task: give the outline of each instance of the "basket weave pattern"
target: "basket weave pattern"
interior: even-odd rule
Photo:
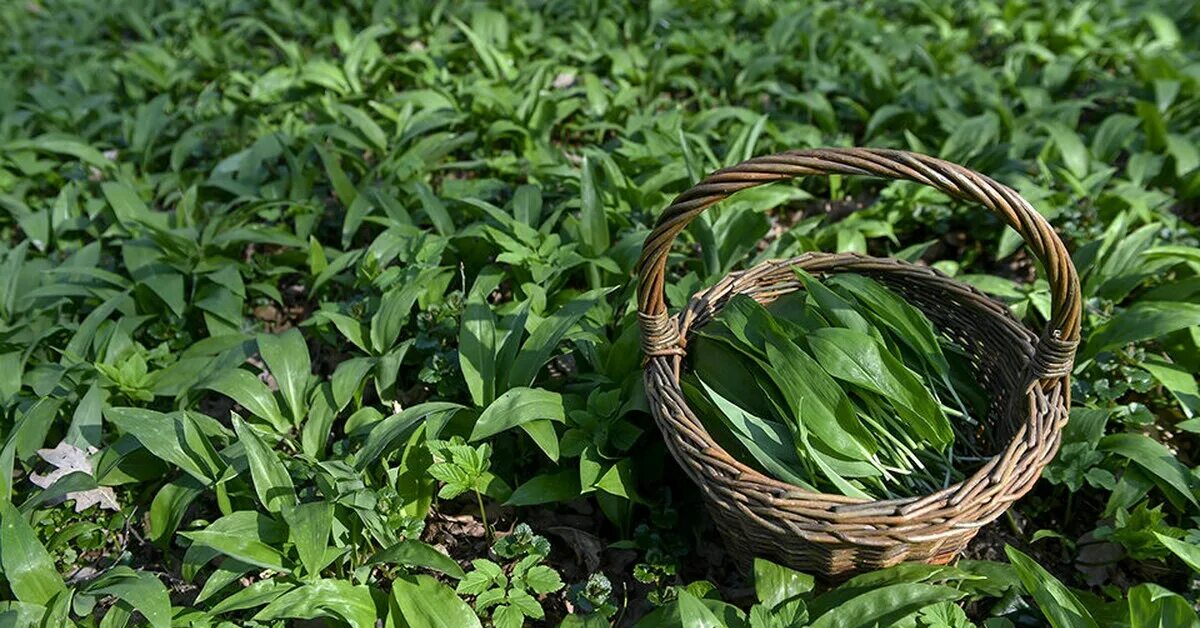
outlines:
[[[759,157],[716,172],[676,198],[646,240],[639,266],[639,309],[647,395],[653,416],[676,460],[699,487],[731,554],[744,569],[756,555],[834,579],[907,561],[944,563],[954,559],[981,527],[995,519],[1029,490],[1056,453],[1069,408],[1069,377],[1079,336],[1079,291],[1077,274],[1065,247],[1048,223],[1017,192],[969,169],[924,155],[883,149],[816,149]],[[733,458],[713,440],[686,402],[679,381],[690,333],[713,317],[733,294],[746,294],[765,304],[803,287],[791,270],[796,266],[816,275],[850,272],[872,277],[900,293],[969,354],[975,376],[992,398],[988,416],[982,417],[978,442],[995,455],[962,482],[926,496],[878,501],[811,492],[766,476]],[[969,286],[927,267],[853,254],[810,253],[792,259],[767,262],[731,275],[696,295],[677,316],[667,314],[663,293],[668,255],[675,237],[703,210],[739,190],[793,177],[832,174],[861,175],[921,182],[956,198],[983,204],[1019,232],[1043,268],[1051,290],[1051,317],[1040,337],[1015,320],[1007,308]]]

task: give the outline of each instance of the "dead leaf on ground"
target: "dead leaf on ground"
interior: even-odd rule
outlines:
[[[54,449],[38,449],[37,455],[56,468],[47,475],[31,473],[29,477],[31,482],[42,489],[46,489],[53,485],[61,478],[71,473],[82,472],[94,478],[94,473],[88,452],[63,440]],[[68,493],[58,501],[75,500],[75,512],[82,512],[97,504],[101,509],[120,510],[115,493],[111,487],[98,487],[93,489]]]

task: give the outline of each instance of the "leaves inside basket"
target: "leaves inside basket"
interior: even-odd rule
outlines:
[[[988,406],[987,397],[969,371],[962,349],[938,334],[925,314],[883,285],[865,276],[839,276],[824,283],[797,269],[805,288],[765,307],[749,296],[735,294],[712,321],[697,330],[698,337],[691,345],[692,373],[684,377],[684,391],[711,433],[739,459],[780,480],[806,488],[865,498],[912,496],[935,491],[964,476],[958,465],[971,463],[978,453],[972,440],[965,437]]]

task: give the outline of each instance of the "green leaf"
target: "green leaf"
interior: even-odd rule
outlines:
[[[801,486],[812,485],[799,473],[800,463],[791,434],[787,426],[779,422],[766,420],[748,413],[736,404],[720,395],[702,379],[700,384],[717,411],[718,417],[754,460],[776,478]],[[700,402],[696,393],[688,396],[694,402]],[[691,386],[685,386],[686,392]]]
[[[415,280],[388,291],[381,297],[379,310],[372,316],[370,326],[370,339],[376,354],[383,354],[394,347],[402,329],[406,325],[413,306],[421,292],[427,288],[424,281]]]
[[[359,390],[363,380],[370,371],[376,364],[376,360],[372,358],[352,358],[338,364],[331,378],[331,390],[336,407],[339,411],[344,408]]]
[[[1084,178],[1088,174],[1089,153],[1078,135],[1070,128],[1060,122],[1042,122],[1048,132],[1068,170],[1078,179]]]
[[[1088,338],[1079,356],[1080,361],[1088,359],[1107,349],[1145,340],[1159,338],[1175,331],[1200,324],[1200,304],[1177,302],[1165,302],[1141,301],[1126,309],[1096,329]]]
[[[238,591],[216,604],[209,610],[209,614],[215,615],[258,607],[276,599],[296,587],[294,583],[273,579],[259,580]]]
[[[325,167],[328,178],[339,200],[344,208],[348,208],[358,199],[358,190],[346,175],[337,158],[331,155],[321,145],[316,145],[315,149]]]
[[[273,600],[253,617],[258,621],[268,621],[280,619],[314,619],[320,617],[340,619],[351,626],[362,627],[374,627],[377,617],[375,605],[369,587],[362,585],[357,585],[345,580],[323,579],[302,586],[287,592]]]
[[[398,613],[408,625],[432,628],[479,628],[481,624],[474,611],[449,587],[426,575],[402,575],[392,582],[392,594]]]
[[[871,326],[849,301],[842,298],[819,281],[801,269],[794,267],[794,271],[804,284],[806,292],[818,305],[822,314],[829,318],[831,322],[837,325],[865,333],[870,333]]]
[[[557,393],[541,389],[519,387],[508,390],[482,412],[475,424],[469,440],[473,442],[484,439],[517,426],[533,421],[545,419],[562,422],[566,420],[562,396]]]
[[[950,369],[938,341],[937,334],[931,323],[920,310],[910,304],[894,292],[868,277],[851,274],[837,275],[833,280],[837,286],[847,289],[855,298],[867,307],[869,315],[883,325],[893,330],[896,338],[911,348],[916,355],[931,363],[938,372],[944,374]]]
[[[596,178],[591,158],[585,154],[583,160],[580,178],[581,194],[581,215],[580,226],[583,243],[583,252],[590,257],[595,257],[603,253],[609,247],[610,239],[607,221],[596,184]]]
[[[166,228],[165,214],[156,214],[151,211],[131,187],[121,182],[109,181],[101,185],[102,192],[112,208],[118,220],[127,230],[139,224],[160,228]]]
[[[822,614],[811,623],[811,628],[864,628],[893,625],[895,621],[928,605],[960,599],[964,593],[950,587],[918,583],[903,583],[884,586],[854,597],[842,604]]]
[[[290,540],[295,547],[307,575],[316,577],[324,565],[327,547],[334,520],[334,508],[332,503],[325,501],[317,501],[294,505],[290,503],[283,506],[282,515],[288,526]]]
[[[557,433],[551,420],[545,419],[539,419],[520,424],[521,429],[528,435],[545,455],[553,462],[559,462],[560,445]]]
[[[208,577],[194,601],[195,604],[199,604],[210,598],[246,574],[256,569],[256,566],[226,557]]]
[[[155,495],[149,511],[149,527],[151,539],[156,544],[163,545],[173,537],[191,503],[204,492],[205,484],[188,474],[166,484]]]
[[[1132,587],[1127,594],[1129,613],[1129,628],[1164,628],[1178,626],[1200,626],[1200,619],[1189,600],[1152,583],[1145,583]]]
[[[1195,572],[1200,573],[1200,548],[1193,544],[1182,541],[1169,537],[1157,532],[1154,532],[1155,537],[1166,547],[1186,564]]]
[[[245,423],[234,413],[233,424],[239,440],[246,454],[256,494],[268,512],[277,513],[285,507],[294,505],[297,501],[295,489],[288,471],[276,454],[261,438],[252,427]]]
[[[516,488],[505,504],[511,506],[524,506],[569,501],[580,495],[580,481],[579,472],[573,468],[557,472],[540,474],[526,481]]]
[[[1189,469],[1184,465],[1162,444],[1144,435],[1131,433],[1111,434],[1100,440],[1098,450],[1123,456],[1143,469],[1173,500],[1185,499],[1194,506],[1200,506],[1194,491],[1196,482]]]
[[[11,590],[18,601],[45,606],[57,595],[67,590],[51,556],[39,541],[33,529],[18,510],[10,502],[0,503],[0,566]]]
[[[406,539],[378,552],[367,561],[364,565],[385,564],[396,564],[413,567],[423,567],[440,572],[457,579],[465,577],[463,570],[455,561],[430,545],[414,539]]]
[[[71,423],[64,438],[63,442],[85,449],[90,446],[98,448],[101,444],[102,422],[102,411],[107,400],[108,395],[98,382],[92,384],[79,402],[73,415]]]
[[[1085,628],[1098,626],[1096,621],[1075,595],[1064,585],[1031,558],[1010,546],[1006,546],[1005,551],[1017,572],[1026,591],[1033,596],[1038,606],[1054,628]]]
[[[138,571],[122,566],[117,566],[87,586],[86,590],[88,594],[99,597],[110,595],[117,597],[136,609],[156,628],[168,628],[171,624],[171,604],[166,586],[153,574]]]
[[[812,576],[776,564],[761,558],[755,558],[753,563],[754,585],[758,600],[769,608],[773,608],[798,596],[812,591],[816,581]]]
[[[1190,417],[1200,415],[1200,387],[1193,373],[1187,368],[1155,358],[1149,358],[1142,362],[1139,366],[1148,372],[1174,396],[1179,403],[1185,415]]]
[[[104,414],[106,419],[122,431],[133,436],[145,448],[155,456],[178,467],[206,485],[210,485],[222,476],[225,465],[219,458],[209,441],[192,423],[192,419],[182,412],[166,414],[140,408],[114,407],[105,409]],[[193,447],[187,442],[192,439],[199,441],[200,447]]]
[[[74,157],[92,166],[105,170],[111,170],[114,166],[113,162],[104,157],[103,153],[74,136],[54,133],[47,133],[31,139],[20,139],[7,142],[4,146],[5,151],[33,150],[58,154]]]
[[[697,597],[685,589],[679,587],[677,601],[680,620],[683,626],[691,628],[726,628],[726,624]]]
[[[280,551],[268,543],[282,539],[283,532],[278,524],[265,515],[249,511],[238,511],[218,519],[203,530],[184,532],[180,535],[200,545],[219,553],[256,566],[286,573],[290,571],[285,565],[285,558]]]
[[[298,329],[293,328],[279,335],[262,334],[257,336],[257,344],[263,359],[274,378],[283,397],[291,413],[294,424],[298,425],[306,414],[306,393],[311,374],[311,364],[305,340]]]
[[[854,330],[837,328],[823,328],[812,331],[806,339],[820,365],[834,377],[874,392],[899,404],[897,408],[915,432],[939,450],[953,443],[954,434],[948,419],[921,379],[893,356],[873,338]]]
[[[586,293],[572,300],[540,323],[523,345],[508,373],[506,389],[515,387],[531,385],[542,367],[550,358],[560,342],[567,333],[599,300],[609,289],[598,289]]]
[[[362,470],[377,460],[397,442],[407,437],[417,426],[422,419],[430,419],[435,416],[465,409],[462,405],[446,402],[428,402],[413,406],[377,422],[371,429],[356,456],[354,462],[355,469]]]
[[[459,336],[459,363],[472,398],[477,407],[486,407],[495,397],[496,373],[495,363],[497,338],[495,316],[487,301],[488,296],[498,285],[504,275],[496,267],[489,267],[480,273],[465,304]]]
[[[266,420],[280,433],[286,433],[292,426],[283,416],[273,394],[260,379],[248,371],[238,368],[231,368],[221,372],[205,383],[203,387],[218,392],[231,398],[252,414]]]

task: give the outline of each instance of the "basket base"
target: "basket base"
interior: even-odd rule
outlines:
[[[965,530],[953,536],[931,543],[894,545],[889,547],[869,548],[855,545],[829,546],[798,542],[785,550],[764,556],[760,550],[763,542],[754,531],[743,525],[740,519],[731,520],[727,515],[718,514],[710,501],[708,508],[731,559],[740,573],[749,578],[753,576],[753,562],[760,557],[780,565],[813,575],[820,581],[829,584],[837,584],[861,573],[894,566],[906,562],[918,562],[933,565],[945,565],[953,562],[976,536],[978,529]]]

